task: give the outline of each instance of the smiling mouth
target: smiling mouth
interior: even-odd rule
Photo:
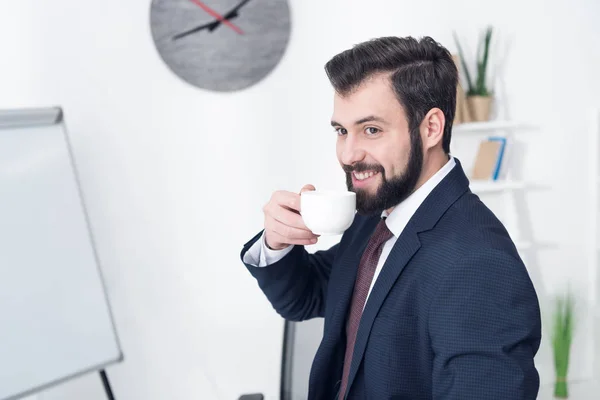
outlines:
[[[379,172],[375,171],[366,171],[364,172],[352,172],[352,175],[354,179],[360,182],[360,181],[364,181],[372,177],[377,175]]]

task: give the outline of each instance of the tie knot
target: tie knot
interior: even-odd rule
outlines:
[[[394,235],[388,228],[384,218],[382,218],[379,222],[370,240],[373,245],[378,246],[390,239]]]

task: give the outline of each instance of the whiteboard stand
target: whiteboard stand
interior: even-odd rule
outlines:
[[[103,386],[105,392],[108,400],[115,400],[111,386],[108,378],[104,369],[103,369],[99,371]]]
[[[42,108],[18,110],[0,110],[0,394],[0,400],[15,400],[41,391],[85,374],[99,372],[108,400],[115,400],[104,368],[123,360],[123,356],[113,320],[98,258],[73,155],[61,108]]]

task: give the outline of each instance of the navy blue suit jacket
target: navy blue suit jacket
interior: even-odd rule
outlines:
[[[535,400],[539,389],[539,376],[534,364],[534,357],[540,345],[541,331],[540,311],[537,296],[527,271],[504,226],[469,188],[469,182],[457,159],[457,164],[421,205],[397,240],[368,298],[358,332],[346,395],[348,399],[397,400],[433,399],[438,400]],[[353,225],[343,235],[340,243],[327,250],[310,254],[301,246],[297,246],[281,260],[267,267],[246,266],[276,311],[287,320],[299,321],[324,316],[324,335],[311,369],[309,388],[309,400],[338,399],[345,347],[345,324],[360,257],[379,218],[356,215]],[[260,238],[260,233],[243,247],[242,256],[254,242]]]

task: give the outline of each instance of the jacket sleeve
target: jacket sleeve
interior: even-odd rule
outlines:
[[[473,400],[477,399],[496,400],[536,400],[539,388],[539,376],[534,364],[534,357],[540,346],[541,334],[541,320],[538,300],[532,283],[522,261],[509,253],[494,249],[480,249],[461,258],[459,262],[448,270],[431,305],[429,316],[429,326],[434,356],[433,381],[433,400]]]
[[[244,262],[247,269],[256,280],[259,286],[276,311],[284,318],[291,321],[301,321],[317,317],[324,317],[326,292],[332,265],[338,248],[337,244],[327,250],[318,251],[310,255],[303,246],[295,245],[291,251],[280,260],[270,265],[262,267],[258,267]],[[262,235],[262,231],[243,246],[241,254],[242,263],[245,254]]]
[[[264,231],[260,238],[251,246],[247,250],[243,255],[243,262],[257,267],[262,267],[270,265],[280,260],[292,250],[294,246],[291,245],[281,250],[272,250],[267,247],[265,242]]]

